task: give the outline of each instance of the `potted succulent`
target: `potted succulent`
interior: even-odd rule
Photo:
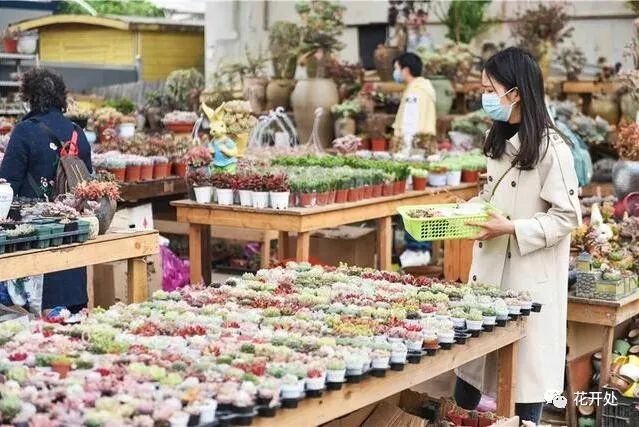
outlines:
[[[58,373],[61,379],[66,378],[71,368],[72,360],[68,357],[64,356],[60,356],[53,359],[51,363],[51,367],[54,372]]]
[[[335,203],[344,203],[348,201],[348,195],[352,180],[348,176],[340,175],[335,178],[336,194]]]
[[[496,323],[496,312],[494,308],[495,307],[487,307],[482,310],[483,320],[484,329],[488,331],[492,331],[493,328]]]
[[[449,186],[457,186],[461,184],[462,167],[459,161],[453,160],[449,160],[451,161],[446,162],[447,171],[446,178],[446,184]]]
[[[92,180],[94,181],[83,182],[77,185],[73,191],[73,194],[79,204],[85,206],[90,202],[97,202],[98,204],[94,211],[95,215],[100,223],[99,234],[105,234],[109,227],[114,216],[118,200],[120,196],[120,191],[117,183],[104,181]]]
[[[215,188],[217,199],[218,204],[223,205],[233,205],[234,201],[234,175],[222,172],[218,172],[213,174],[210,181],[213,188]]]
[[[153,159],[145,157],[141,157],[137,160],[140,164],[140,181],[149,181],[153,180],[153,176],[154,164]]]
[[[406,188],[407,180],[410,175],[410,169],[407,165],[403,164],[398,164],[393,168],[393,172],[395,176],[394,186],[393,193],[396,194],[401,194],[405,192]]]
[[[478,182],[480,172],[486,168],[486,163],[485,159],[473,156],[466,159],[462,162],[462,169],[461,182],[467,183],[471,183]]]
[[[107,159],[104,166],[109,173],[112,174],[117,181],[124,182],[126,178],[126,161],[123,157],[119,156],[114,156]]]
[[[128,139],[133,138],[134,134],[135,136],[136,117],[132,115],[123,115],[120,120],[117,126],[117,130],[118,134],[121,138]]]
[[[460,306],[451,310],[449,314],[451,320],[455,328],[464,329],[466,325],[467,314]]]
[[[151,156],[150,159],[152,159],[154,165],[153,174],[153,178],[157,180],[158,179],[163,179],[169,176],[170,170],[170,164],[168,158],[164,156]]]
[[[269,46],[271,57],[273,72],[273,77],[267,86],[266,90],[267,106],[267,110],[273,110],[277,107],[282,107],[288,111],[290,107],[290,97],[295,85],[294,80],[298,56],[297,51],[300,44],[301,34],[299,26],[292,22],[278,21],[271,26],[269,34]]]
[[[329,383],[343,383],[345,379],[346,369],[346,365],[343,359],[333,358],[327,362],[326,367],[326,381]]]
[[[298,380],[297,376],[290,374],[286,374],[281,381],[281,398],[284,400],[296,400],[300,398],[301,393],[299,387]]]
[[[405,364],[407,355],[408,349],[404,343],[400,342],[396,342],[391,344],[390,363],[393,364]]]
[[[103,107],[96,110],[94,113],[93,121],[98,131],[98,137],[101,143],[102,142],[109,139],[109,137],[106,133],[109,129],[113,134],[117,135],[117,125],[121,122],[123,115],[113,107]]]
[[[141,172],[142,158],[138,156],[128,156],[126,159],[125,182],[136,182],[141,180]]]
[[[189,171],[186,178],[189,186],[193,188],[193,190],[196,202],[201,203],[211,203],[213,196],[213,187],[211,184],[211,176],[207,169],[198,168]]]
[[[265,175],[255,174],[252,179],[252,191],[251,196],[252,204],[253,208],[260,209],[265,209],[269,207],[269,191],[267,183],[269,177]]]
[[[190,111],[185,111],[175,110],[165,114],[162,120],[162,124],[171,132],[178,134],[183,134],[192,133],[194,125],[198,118],[197,113]]]
[[[201,72],[194,68],[174,70],[167,77],[165,82],[164,91],[171,99],[176,109],[183,111],[196,111],[200,103],[199,96],[205,85],[205,79]]]
[[[356,132],[356,123],[355,119],[361,112],[361,106],[357,100],[348,100],[331,107],[331,111],[336,119],[335,120],[335,135],[337,139],[349,135],[354,135]]]
[[[9,53],[17,53],[17,47],[18,39],[22,33],[18,30],[7,27],[3,33],[3,48],[4,52]]]
[[[239,196],[240,205],[246,207],[252,206],[252,198],[251,198],[253,178],[251,174],[239,174],[235,176],[233,189],[237,191]]]
[[[413,184],[413,191],[423,191],[426,189],[428,173],[427,169],[415,168],[411,168],[411,173]]]
[[[269,193],[271,207],[275,209],[286,209],[288,208],[290,192],[290,186],[287,175],[283,173],[279,173],[266,176],[266,183]]]
[[[471,308],[466,317],[466,324],[467,328],[471,331],[478,331],[482,329],[483,321],[483,315],[481,310],[475,308]]]
[[[324,388],[325,384],[325,376],[323,371],[315,367],[310,367],[312,368],[308,369],[307,375],[305,380],[306,390],[310,392],[319,392]]]
[[[446,186],[447,182],[447,176],[448,168],[440,163],[433,163],[429,165],[428,170],[429,170],[428,179],[429,186],[436,187]]]

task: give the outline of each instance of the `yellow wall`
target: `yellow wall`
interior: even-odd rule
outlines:
[[[45,62],[54,62],[134,66],[135,50],[135,37],[132,32],[90,25],[68,24],[64,25],[44,27],[40,29],[40,52],[41,60]]]
[[[146,31],[140,33],[140,52],[142,60],[143,78],[146,81],[153,81],[165,79],[171,71],[178,69],[195,67],[202,68],[204,59],[204,32],[150,32]]]

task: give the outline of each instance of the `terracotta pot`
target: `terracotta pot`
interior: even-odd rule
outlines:
[[[267,98],[266,106],[267,110],[273,110],[278,107],[283,107],[286,111],[290,110],[290,98],[295,86],[296,82],[295,80],[279,79],[273,79],[268,84],[266,88],[266,100]]]
[[[461,178],[462,182],[469,183],[478,182],[479,178],[479,171],[477,170],[462,170],[462,176]]]
[[[315,203],[315,194],[313,193],[300,193],[299,198],[300,205],[303,207],[312,207]]]
[[[17,46],[18,40],[14,38],[4,38],[3,41],[3,49],[5,53],[17,53]]]
[[[178,134],[189,134],[193,131],[194,123],[186,122],[182,122],[184,123],[169,123],[164,126],[170,131],[170,132]]]
[[[468,417],[462,419],[462,426],[477,427],[478,427],[478,418],[472,418]]]
[[[393,193],[396,194],[402,194],[406,192],[406,182],[405,180],[403,181],[395,181],[393,184]]]
[[[328,200],[328,192],[323,192],[325,193],[317,193],[316,196],[316,205],[319,206],[324,206],[327,204]]]
[[[353,189],[349,189],[348,194],[348,202],[355,202],[359,200],[359,188],[355,188]]]
[[[323,108],[323,113],[319,120],[318,129],[318,136],[323,147],[328,147],[333,140],[333,126],[330,108],[339,102],[339,98],[337,88],[335,82],[331,79],[315,78],[298,81],[291,96],[291,101],[298,133],[300,143],[305,144],[310,138],[315,118],[315,113],[317,108]]]
[[[182,162],[176,162],[172,163],[172,175],[184,178],[186,175],[187,168],[187,164]]]
[[[333,190],[329,192],[328,201],[327,199],[327,204],[334,204],[336,200],[336,196],[337,194],[336,190]]]
[[[140,181],[141,171],[141,166],[139,165],[130,165],[126,167],[125,174],[125,181],[128,182],[135,182]]]
[[[108,172],[114,175],[115,179],[121,182],[125,182],[126,173],[126,169],[124,168],[120,168],[122,169],[108,169]]]
[[[394,183],[387,183],[389,184],[384,184],[383,187],[382,195],[385,196],[392,196],[394,193]]]
[[[360,146],[362,150],[371,150],[371,140],[368,138],[363,138]]]
[[[413,190],[416,191],[421,191],[425,190],[427,182],[427,178],[425,177],[417,177],[413,176]]]
[[[99,205],[95,212],[95,216],[98,218],[99,224],[99,234],[101,235],[105,234],[109,227],[111,223],[116,210],[117,205],[115,201],[105,198],[101,198],[99,201]]]
[[[51,367],[52,371],[58,373],[60,378],[62,379],[66,378],[72,366],[68,363],[64,363],[52,362]]]
[[[338,203],[344,203],[348,201],[348,197],[349,191],[348,189],[340,189],[336,191],[336,198],[335,202]]]
[[[374,52],[374,59],[375,67],[381,80],[384,81],[393,81],[393,74],[394,66],[393,62],[401,53],[401,49],[397,47],[391,47],[381,44],[377,46]]]
[[[142,165],[141,168],[140,177],[142,181],[148,181],[153,180],[154,164],[149,164],[151,165]]]
[[[354,119],[350,117],[343,117],[335,120],[335,137],[338,138],[348,135],[354,135],[356,132],[356,123]]]
[[[387,151],[388,145],[387,140],[384,138],[374,138],[372,139],[371,140],[371,151]]]
[[[383,184],[373,185],[372,196],[374,198],[381,197],[383,193]]]
[[[162,179],[167,177],[169,172],[169,163],[157,163],[154,165],[153,174],[153,178],[157,180],[158,179]]]
[[[443,116],[449,114],[453,104],[454,98],[456,94],[452,83],[446,76],[430,76],[427,78],[431,81],[436,93],[436,109],[437,117]]]
[[[266,87],[269,81],[264,77],[245,77],[243,81],[243,92],[244,98],[248,100],[251,106],[252,113],[260,114],[266,111],[266,101],[267,97],[266,92]]]
[[[373,188],[373,187],[369,185],[363,187],[363,199],[368,199],[372,198]]]
[[[292,191],[289,195],[289,206],[297,206],[298,203],[297,203],[299,195],[298,193],[292,193]]]

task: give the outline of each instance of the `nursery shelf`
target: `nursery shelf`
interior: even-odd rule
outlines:
[[[290,208],[286,210],[260,209],[237,206],[222,206],[215,204],[201,204],[188,200],[172,202],[171,205],[177,207],[177,221],[189,224],[189,245],[191,269],[191,279],[194,283],[210,276],[210,258],[208,252],[210,225],[267,230],[279,231],[279,259],[284,259],[289,232],[297,233],[296,261],[309,261],[310,235],[311,231],[365,221],[378,220],[378,262],[380,270],[390,270],[391,266],[392,231],[391,222],[399,207],[408,205],[444,203],[453,201],[457,198],[468,200],[477,194],[478,189],[477,184],[463,184],[453,187],[428,188],[424,191],[411,191],[398,195],[362,200],[362,201],[307,208]]]
[[[147,231],[134,233],[109,233],[84,243],[59,246],[54,248],[23,251],[0,255],[0,280],[5,280],[60,271],[92,265],[123,260],[128,260],[128,303],[139,302],[146,300],[148,291],[146,262],[142,258],[159,253],[159,240],[157,231]]]
[[[171,177],[163,179],[128,183],[120,183],[121,197],[125,202],[136,202],[142,200],[146,200],[154,198],[176,195],[186,195],[187,189],[185,179],[180,177]]]
[[[408,365],[400,372],[389,371],[386,377],[368,379],[356,384],[347,384],[340,390],[325,393],[321,398],[303,400],[295,410],[280,410],[275,418],[256,418],[252,425],[259,427],[292,426],[315,426],[331,421],[433,378],[494,351],[498,351],[498,363],[499,369],[497,375],[498,392],[497,401],[497,414],[503,416],[512,416],[514,411],[514,401],[513,376],[516,369],[517,342],[525,336],[525,320],[511,322],[504,328],[497,328],[491,334],[483,334],[481,338],[473,340],[472,346],[455,346],[449,351],[438,351],[434,357],[424,357],[420,364]]]

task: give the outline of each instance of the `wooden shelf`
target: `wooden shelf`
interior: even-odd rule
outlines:
[[[480,338],[471,338],[467,345],[454,345],[450,351],[439,350],[434,357],[423,357],[421,364],[407,364],[402,372],[388,371],[386,377],[365,379],[356,384],[345,384],[341,390],[325,392],[321,398],[303,400],[295,410],[280,410],[274,418],[256,418],[252,425],[259,427],[292,426],[301,427],[319,425],[338,418],[429,380],[471,361],[498,350],[500,357],[508,356],[504,350],[525,336],[526,320],[521,320],[516,322],[509,322],[505,328],[496,327],[493,333],[483,333]],[[498,413],[503,416],[510,416],[503,401],[511,391],[510,385],[515,378],[506,378],[506,371],[515,367],[506,363],[499,363],[498,381],[501,386],[498,392]]]
[[[588,81],[564,81],[562,84],[562,92],[569,94],[581,94],[604,93],[611,93],[617,90],[622,85],[617,81],[602,82]]]
[[[120,183],[121,197],[125,202],[133,202],[174,195],[182,196],[187,194],[187,186],[184,178],[176,177],[169,177],[169,178],[150,181],[146,181],[131,183]]]
[[[0,52],[0,60],[15,60],[19,61],[24,60],[38,60],[38,55],[36,54],[30,54],[12,53]]]

